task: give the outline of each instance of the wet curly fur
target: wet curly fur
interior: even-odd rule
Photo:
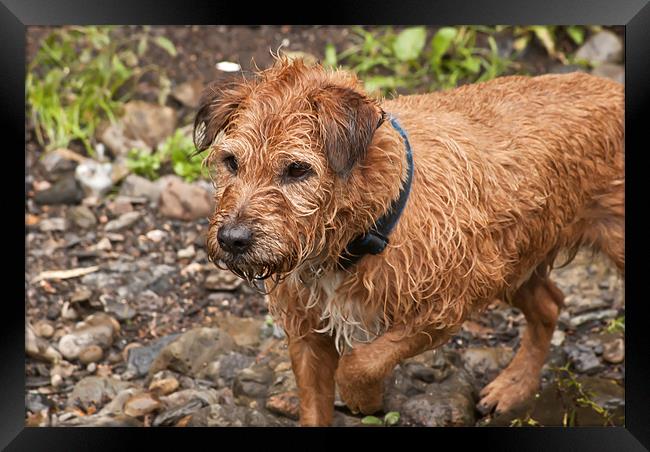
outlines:
[[[524,351],[512,363],[538,380],[537,362],[543,361],[562,300],[547,275],[563,252],[570,258],[581,245],[605,252],[624,272],[624,210],[623,87],[615,82],[580,73],[532,77],[510,76],[446,91],[379,101],[368,97],[354,75],[279,57],[273,66],[250,77],[214,85],[207,90],[195,123],[197,149],[211,149],[206,162],[214,173],[217,205],[207,238],[210,258],[250,281],[264,278],[271,312],[286,330],[301,398],[301,423],[327,425],[331,420],[335,372],[341,394],[351,408],[370,413],[380,407],[381,380],[399,360],[445,342],[467,318],[497,298],[511,301],[525,312],[531,333]],[[371,227],[398,195],[407,173],[404,143],[389,122],[381,120],[384,111],[396,117],[409,135],[415,166],[410,198],[383,254],[367,255],[347,271],[337,268],[338,258],[348,242]],[[217,231],[226,221],[246,225],[253,231],[254,243],[244,255],[233,256],[218,246]],[[507,390],[502,388],[484,398],[487,410],[505,400],[502,409],[521,401],[508,402]],[[310,169],[305,179],[287,179],[287,166],[297,162]],[[232,155],[237,161],[237,172],[229,171],[224,163]]]

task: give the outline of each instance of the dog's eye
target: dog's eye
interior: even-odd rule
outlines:
[[[311,175],[312,171],[310,165],[302,162],[294,162],[287,166],[285,173],[285,179],[288,181],[295,181],[304,179]]]
[[[227,168],[232,174],[236,174],[238,169],[238,164],[236,158],[232,155],[228,155],[230,156],[225,157],[223,161]]]

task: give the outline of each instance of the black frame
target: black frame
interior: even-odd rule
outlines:
[[[305,6],[270,3],[265,6],[212,0],[181,1],[175,0],[142,0],[129,2],[76,0],[0,0],[0,47],[3,58],[0,92],[0,124],[7,125],[12,132],[2,137],[14,139],[3,156],[13,158],[24,143],[24,98],[26,26],[35,25],[92,24],[145,24],[280,23],[391,24],[578,24],[626,25],[626,145],[628,149],[626,172],[628,201],[640,198],[641,176],[640,154],[648,149],[641,139],[644,132],[642,118],[650,105],[650,6],[647,0],[545,0],[537,3],[512,0],[496,2],[490,1],[445,0],[433,2],[406,0],[395,2],[375,1],[362,5],[354,1],[331,1]],[[449,444],[455,449],[474,439],[482,449],[521,450],[640,451],[650,447],[650,373],[648,365],[649,341],[643,331],[647,321],[641,312],[645,299],[634,297],[640,286],[638,261],[645,241],[642,234],[633,234],[643,222],[637,210],[628,207],[626,229],[635,241],[627,240],[626,255],[633,265],[628,265],[626,291],[631,301],[626,307],[626,426],[601,428],[516,428],[408,429],[410,435],[426,435],[429,447],[441,448]],[[2,313],[8,312],[8,320],[0,331],[3,366],[0,376],[0,445],[8,450],[111,450],[135,444],[123,437],[127,431],[119,429],[24,428],[24,305],[18,305],[18,294],[5,300]],[[25,228],[17,201],[7,217],[15,228],[4,236],[4,245],[15,243],[17,261],[22,250],[11,238]],[[15,195],[23,175],[10,171],[1,176],[6,189],[2,193]],[[148,441],[161,437],[168,442],[170,429],[158,429],[153,437],[150,430],[132,428],[129,433],[138,436],[146,434]],[[224,434],[242,430],[222,429],[218,432],[202,429],[213,446],[219,447]],[[175,429],[184,438],[184,447],[198,439],[197,429]],[[400,433],[407,430],[380,429],[364,436],[364,440]],[[17,274],[3,279],[18,285],[22,277],[8,258],[3,275],[13,268]],[[267,445],[278,430],[266,429],[259,434]],[[311,429],[301,429],[289,433],[301,435],[319,433]],[[247,443],[254,435],[247,435],[243,440]],[[364,429],[354,429],[363,436]],[[306,448],[315,443],[301,443]]]

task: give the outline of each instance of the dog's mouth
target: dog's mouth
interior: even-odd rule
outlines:
[[[227,270],[246,281],[254,289],[261,293],[268,294],[287,276],[291,269],[279,262],[255,262],[240,256],[231,256],[223,255],[218,257],[209,255],[209,260],[218,268],[222,270]]]

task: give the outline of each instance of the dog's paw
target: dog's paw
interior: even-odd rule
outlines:
[[[353,413],[361,413],[365,415],[372,414],[382,409],[383,405],[383,379],[381,375],[375,375],[372,369],[364,359],[357,358],[364,355],[353,352],[341,357],[336,374],[336,381],[340,396],[343,401]]]
[[[477,409],[481,414],[486,415],[494,412],[495,416],[500,416],[519,413],[525,409],[532,401],[539,384],[538,378],[529,376],[522,372],[509,371],[507,369],[479,392],[481,399],[477,405]]]

